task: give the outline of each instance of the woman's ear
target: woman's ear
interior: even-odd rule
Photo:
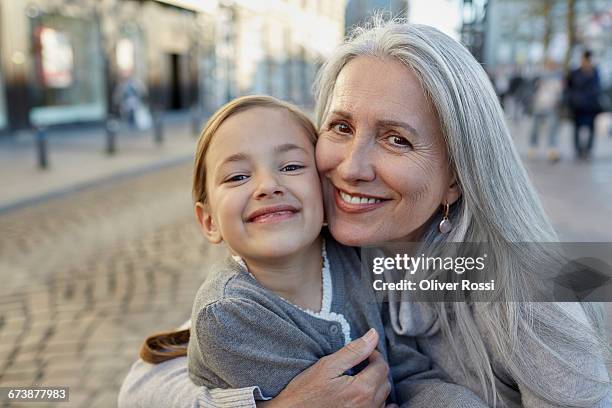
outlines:
[[[209,207],[208,203],[197,202],[195,205],[195,211],[196,217],[203,233],[207,237],[208,241],[214,244],[217,244],[223,241],[221,233],[216,224]]]
[[[462,193],[459,185],[456,180],[456,176],[452,176],[450,183],[444,195],[444,199],[443,203],[447,203],[447,204],[451,205],[455,202],[461,197]]]

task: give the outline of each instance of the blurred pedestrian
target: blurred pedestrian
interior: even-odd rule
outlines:
[[[601,111],[601,105],[599,101],[601,89],[599,74],[597,69],[592,62],[592,52],[588,50],[583,53],[580,67],[572,71],[569,76],[567,83],[569,98],[569,105],[574,123],[574,139],[576,155],[578,159],[586,159],[590,158],[594,142],[595,130],[594,124],[595,118]],[[587,128],[589,133],[586,145],[581,141],[580,135],[580,131],[583,126]]]
[[[541,75],[536,81],[532,107],[533,113],[533,122],[530,140],[530,147],[529,154],[530,158],[536,157],[539,138],[543,125],[547,126],[548,134],[548,158],[553,164],[559,160],[559,155],[557,149],[557,137],[559,126],[559,106],[563,90],[563,81],[562,76],[555,63],[551,59],[546,59],[544,65],[544,69]]]
[[[131,126],[141,130],[150,128],[152,123],[151,115],[145,103],[147,96],[147,91],[145,85],[139,80],[133,76],[125,76],[114,91],[113,101],[118,108],[121,118],[127,122]]]
[[[497,70],[493,77],[493,83],[495,91],[498,96],[501,105],[504,110],[506,110],[505,99],[507,95],[509,90],[510,80],[509,76],[505,68],[502,68]]]
[[[523,98],[523,92],[525,81],[525,79],[521,73],[520,67],[516,67],[514,72],[509,81],[508,88],[504,98],[505,102],[504,106],[506,107],[508,115],[517,122],[521,117],[524,111]]]

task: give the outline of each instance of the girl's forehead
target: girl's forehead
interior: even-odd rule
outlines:
[[[211,144],[226,144],[231,140],[244,143],[243,147],[253,146],[259,143],[281,143],[292,140],[301,140],[305,138],[305,141],[311,144],[308,140],[308,135],[306,131],[295,116],[284,109],[267,107],[254,107],[231,116],[225,121],[221,125],[213,137]]]
[[[219,128],[213,136],[205,159],[207,164],[216,168],[220,162],[235,162],[262,154],[280,154],[295,150],[301,150],[314,156],[314,145],[305,129],[290,114],[279,109],[259,108],[260,107],[241,112],[227,119]]]

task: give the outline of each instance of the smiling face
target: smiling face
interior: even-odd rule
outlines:
[[[330,107],[322,126],[316,148],[317,165],[322,178],[325,207],[330,230],[337,240],[348,245],[362,245],[400,240],[418,241],[430,219],[445,201],[451,204],[461,195],[451,175],[450,166],[437,117],[414,73],[408,68],[394,60],[360,56],[349,62],[342,70],[336,81]]]
[[[288,112],[279,108],[255,107],[235,114],[224,121],[213,137],[205,157],[207,202],[196,206],[196,212],[205,234],[211,242],[225,241],[233,252],[246,259],[267,259],[287,256],[310,245],[319,235],[323,220],[323,209],[320,182],[315,165],[313,144],[307,133]]]

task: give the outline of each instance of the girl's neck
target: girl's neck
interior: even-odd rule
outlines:
[[[323,261],[321,253],[322,239],[320,235],[311,245],[287,257],[270,259],[244,259],[250,273],[254,275],[260,284],[290,302],[301,308],[317,311],[321,309],[322,297],[322,269]]]

